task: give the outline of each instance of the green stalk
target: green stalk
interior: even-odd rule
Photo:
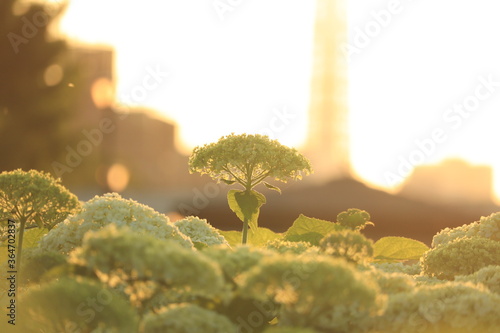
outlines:
[[[245,218],[243,223],[242,238],[242,243],[243,245],[247,243],[248,231],[248,220],[249,219]]]

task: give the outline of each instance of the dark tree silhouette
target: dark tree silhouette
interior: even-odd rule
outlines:
[[[71,126],[72,112],[76,94],[77,67],[69,61],[66,42],[56,38],[49,32],[49,27],[53,24],[56,17],[61,14],[64,6],[49,7],[20,0],[1,0],[0,6],[0,170],[12,170],[18,168],[50,171],[50,164],[62,154],[72,135]]]

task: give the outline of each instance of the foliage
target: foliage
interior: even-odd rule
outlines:
[[[146,333],[161,333],[165,332],[174,333],[206,333],[237,332],[236,326],[226,317],[217,313],[189,303],[173,304],[167,307],[161,309],[155,313],[150,313],[145,316],[142,326],[141,332]]]
[[[86,202],[82,210],[51,230],[39,246],[29,250],[23,268],[24,278],[29,280],[28,288],[19,304],[19,322],[23,324],[23,332],[47,331],[118,332],[217,332],[378,333],[382,332],[437,333],[497,332],[499,321],[500,242],[494,239],[474,236],[455,239],[430,249],[420,242],[400,237],[384,237],[374,244],[358,231],[368,220],[354,218],[359,210],[349,210],[338,215],[354,219],[357,223],[323,221],[301,215],[285,233],[279,234],[265,228],[254,228],[247,245],[238,244],[242,232],[216,230],[205,220],[193,216],[171,224],[165,216],[147,207],[112,193]],[[496,225],[492,221],[483,219],[484,225]],[[64,233],[55,233],[62,225],[66,228]],[[419,265],[413,262],[421,255]]]
[[[368,225],[374,225],[374,223],[369,221],[370,219],[370,214],[363,210],[352,208],[346,211],[342,212],[337,215],[337,223],[344,227],[352,230],[359,231],[363,229]]]
[[[351,263],[364,263],[370,261],[373,256],[373,242],[358,232],[350,230],[344,230],[342,231],[335,231],[328,234],[320,240],[319,245],[321,252],[337,258],[342,258]]]
[[[72,127],[76,110],[75,106],[80,93],[80,79],[78,75],[79,65],[70,56],[66,42],[53,34],[53,25],[65,7],[60,1],[41,1],[1,0],[0,5],[0,83],[0,152],[3,157],[0,161],[0,170],[13,170],[17,168],[51,171],[51,163],[65,153],[65,147],[76,138]],[[46,75],[50,76],[50,66],[56,72],[61,71],[62,76],[60,81],[49,84],[43,79]]]
[[[491,239],[480,237],[474,237],[468,238],[466,237],[449,242],[427,251],[421,258],[422,269],[424,274],[442,279],[452,280],[457,275],[467,275],[472,274],[484,267],[491,265],[500,265],[500,242]]]
[[[313,245],[319,245],[319,241],[328,234],[333,231],[343,230],[344,228],[338,224],[327,221],[314,218],[307,217],[300,213],[300,216],[294,221],[292,225],[287,231],[284,236],[284,239],[288,241],[294,241],[296,242],[301,241],[308,242]]]
[[[64,255],[58,252],[46,251],[39,251],[38,249],[34,249],[26,253],[27,260],[23,262],[23,282],[34,283],[38,283],[46,279],[50,279],[50,275],[57,269],[63,270],[62,268],[67,265],[67,256]]]
[[[18,321],[23,326],[20,331],[25,332],[89,332],[99,329],[103,329],[107,332],[128,332],[133,333],[137,332],[138,317],[126,300],[112,290],[90,281],[64,278],[44,285],[40,288],[33,288],[21,298],[19,308],[22,312]]]
[[[403,237],[383,237],[373,244],[375,259],[381,261],[394,261],[417,260],[429,249],[425,244],[419,241]]]
[[[262,246],[266,244],[270,241],[275,240],[281,238],[281,235],[276,233],[269,229],[261,227],[258,227],[252,231],[248,236],[247,243],[251,245]],[[242,236],[242,232],[236,231],[220,231],[220,232],[231,246],[236,246],[241,243]]]
[[[194,216],[190,216],[183,219],[174,222],[174,225],[179,228],[182,233],[190,238],[193,243],[199,248],[206,246],[217,245],[221,244],[228,245],[228,244],[224,237],[220,234],[218,230],[213,227],[204,219],[200,219]]]
[[[242,240],[243,244],[247,243],[248,227],[255,230],[258,226],[258,217],[261,206],[266,203],[265,196],[252,189],[262,182],[267,188],[281,192],[279,188],[264,181],[268,177],[273,178],[278,181],[286,182],[290,179],[302,179],[302,173],[307,175],[312,171],[310,162],[295,149],[282,145],[276,140],[270,140],[268,136],[243,134],[239,135],[233,134],[220,138],[218,142],[195,147],[189,159],[189,169],[192,174],[196,172],[209,175],[213,179],[224,182],[229,185],[236,183],[242,186],[245,190],[229,190],[228,195],[228,203],[231,210],[243,221]]]
[[[186,236],[180,232],[178,228],[172,223],[170,223],[168,217],[157,212],[148,206],[140,204],[133,200],[127,200],[115,193],[109,193],[102,196],[97,196],[85,203],[79,213],[71,216],[62,223],[58,225],[40,240],[40,247],[45,250],[58,251],[62,253],[67,254],[81,244],[84,236],[86,232],[98,230],[105,226],[112,224],[119,226],[126,226],[140,234],[151,235],[160,239],[173,239],[183,246],[189,248],[193,247],[191,240]]]

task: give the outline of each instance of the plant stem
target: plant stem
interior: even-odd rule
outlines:
[[[248,229],[248,222],[249,222],[247,218],[244,218],[242,233],[242,243],[243,245],[247,243]]]

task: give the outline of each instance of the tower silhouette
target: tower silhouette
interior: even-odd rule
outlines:
[[[350,177],[351,171],[349,156],[348,123],[347,88],[347,59],[341,51],[341,47],[345,42],[347,37],[346,18],[346,8],[343,0],[317,0],[314,42],[314,52],[309,113],[309,130],[304,152],[311,161],[315,172],[314,179],[324,180]]]

